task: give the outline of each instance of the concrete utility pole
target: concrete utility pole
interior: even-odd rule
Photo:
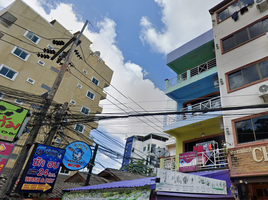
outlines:
[[[64,63],[61,67],[61,69],[57,76],[57,77],[50,91],[49,92],[43,107],[26,141],[17,159],[15,164],[12,169],[12,173],[8,174],[6,184],[2,191],[0,195],[2,197],[4,197],[6,193],[9,194],[11,193],[17,179],[22,169],[28,155],[30,149],[36,138],[40,128],[42,124],[43,119],[48,111],[57,91],[66,71],[67,71],[68,64],[70,63],[71,59],[72,56],[81,36],[88,22],[88,20],[87,19],[80,33],[75,41],[72,45],[72,46],[67,55]]]
[[[65,102],[62,107],[60,111],[58,111],[55,117],[56,118],[55,123],[55,124],[50,131],[48,135],[48,137],[45,143],[45,145],[51,145],[53,139],[55,135],[57,130],[58,130],[58,122],[59,124],[62,120],[64,113],[65,113],[68,106],[68,104],[69,103]]]
[[[88,165],[89,166],[88,169],[89,169],[87,177],[85,184],[86,187],[89,183],[93,168],[93,167],[95,160],[98,148],[98,146],[100,145],[96,144],[94,149],[94,153],[93,156],[90,161]]]

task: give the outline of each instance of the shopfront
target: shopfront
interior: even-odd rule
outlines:
[[[240,199],[261,200],[268,200],[268,142],[264,142],[266,143],[253,144],[242,147],[238,147],[229,149],[229,158],[231,177],[234,187],[233,189],[239,194]]]

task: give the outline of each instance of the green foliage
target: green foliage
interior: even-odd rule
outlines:
[[[150,169],[147,165],[145,165],[143,161],[139,160],[138,161],[134,161],[125,166],[120,169],[120,170],[124,170],[129,171],[129,172],[138,174],[143,175],[151,175],[152,171],[151,167]]]

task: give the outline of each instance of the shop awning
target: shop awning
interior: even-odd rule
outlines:
[[[157,191],[157,199],[160,200],[188,200],[193,199],[191,200],[197,199],[195,200],[202,199],[212,199],[223,200],[227,200],[234,199],[233,195],[223,195],[205,194],[193,194],[181,193],[165,192],[161,192]]]
[[[157,177],[147,177],[149,178],[145,178],[132,180],[121,181],[109,183],[96,185],[80,187],[78,188],[74,188],[63,190],[64,191],[76,191],[81,190],[79,191],[86,190],[96,190],[101,189],[118,188],[125,188],[138,187],[147,186],[151,186],[151,189],[155,188],[155,178]]]

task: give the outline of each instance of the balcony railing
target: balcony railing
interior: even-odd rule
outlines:
[[[216,67],[216,60],[215,58],[201,65],[189,70],[190,72],[188,76],[187,75],[187,71],[183,73],[178,75],[175,77],[169,80],[169,81],[168,87],[170,87],[177,84],[182,82],[196,75],[201,74],[201,73],[206,71],[214,67]]]
[[[165,124],[166,125],[172,124],[176,122],[194,117],[200,115],[204,114],[204,112],[198,112],[201,110],[207,110],[215,108],[219,108],[221,107],[221,103],[220,96],[218,96],[202,102],[192,105],[190,109],[187,107],[180,110],[181,112],[186,111],[195,111],[197,112],[177,115],[169,115],[166,117]]]
[[[227,157],[228,153],[227,154],[227,149],[217,149],[213,150],[204,152],[198,152],[197,155],[197,169],[200,170],[214,169],[219,168],[223,168],[228,167],[228,161]],[[180,165],[179,164],[179,156],[172,156],[174,157],[170,157],[164,158],[164,169],[171,170],[179,170]]]

